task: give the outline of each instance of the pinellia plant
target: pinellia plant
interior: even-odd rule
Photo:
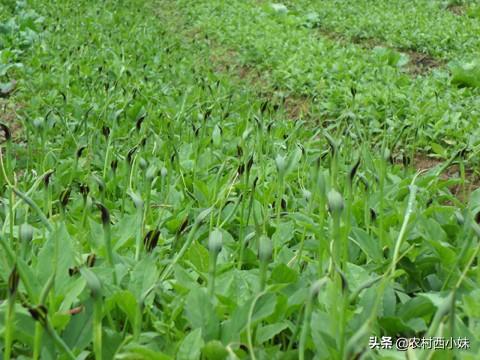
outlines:
[[[7,1],[0,4],[0,267],[0,349],[3,359],[346,359],[414,358],[419,359],[476,359],[480,350],[479,277],[480,196],[475,169],[478,156],[478,89],[469,66],[447,64],[469,64],[478,50],[478,26],[467,3],[463,14],[454,14],[440,2],[354,1],[295,2],[147,0],[89,2],[84,0],[46,1]],[[451,349],[411,347],[405,352],[396,351],[397,339],[452,339]]]

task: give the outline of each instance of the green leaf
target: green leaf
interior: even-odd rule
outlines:
[[[84,309],[80,313],[73,316],[65,330],[63,334],[63,337],[67,345],[73,349],[77,349],[81,351],[86,348],[92,339],[92,333],[93,303],[93,299],[88,299],[84,304]]]
[[[113,295],[111,299],[127,316],[128,320],[133,327],[135,323],[136,312],[137,308],[137,301],[134,295],[130,291],[126,290],[122,290],[117,292]]]
[[[221,130],[219,126],[217,125],[215,125],[212,134],[212,141],[215,147],[219,147],[221,144]]]
[[[185,259],[191,262],[195,267],[199,271],[204,273],[208,272],[209,266],[209,251],[202,245],[195,241],[190,247],[186,253]]]
[[[466,63],[456,62],[451,63],[449,67],[452,74],[452,84],[463,87],[480,87],[480,61],[476,60],[471,62]]]
[[[379,240],[375,239],[370,235],[362,229],[358,228],[352,228],[352,236],[353,240],[370,259],[377,263],[381,263],[383,261],[383,257]]]
[[[133,344],[126,347],[122,353],[116,355],[114,359],[125,360],[172,360],[171,357],[163,353],[152,350],[145,346]],[[193,360],[197,358],[192,358]]]
[[[289,267],[285,264],[282,263],[274,267],[271,274],[270,281],[273,283],[281,284],[282,283],[295,283],[298,279],[298,272]]]
[[[302,152],[300,148],[296,145],[295,148],[288,156],[286,161],[286,165],[283,176],[285,176],[285,177],[294,170],[295,170],[302,156]]]
[[[419,317],[428,318],[433,315],[435,309],[433,305],[430,300],[424,297],[415,297],[410,300],[404,304],[401,305],[397,313],[400,318],[404,320],[408,320],[415,317]]]
[[[278,228],[275,232],[272,237],[272,240],[274,244],[274,247],[280,247],[291,240],[293,238],[295,229],[293,221],[290,221],[286,222],[280,223]]]
[[[146,290],[150,289],[156,282],[158,279],[159,275],[155,260],[153,257],[146,257],[136,264],[131,274],[131,279],[129,284],[129,288],[139,302],[143,300]]]
[[[415,333],[414,329],[404,322],[402,318],[396,317],[383,317],[378,319],[379,323],[384,332],[388,334],[397,334],[397,333],[413,335]]]
[[[181,343],[178,351],[176,357],[177,360],[198,360],[201,354],[201,350],[204,344],[202,337],[202,332],[201,328],[197,328],[188,334]]]
[[[252,323],[260,321],[273,314],[275,310],[276,302],[276,294],[272,293],[267,293],[258,299],[255,305],[253,314],[252,319]]]
[[[480,289],[476,289],[469,294],[467,294],[463,296],[463,300],[465,312],[469,317],[474,318],[480,318],[480,307],[477,305],[480,304]]]
[[[23,343],[29,346],[32,346],[34,341],[34,336],[35,322],[27,310],[19,305],[15,305],[15,331],[14,336],[18,341]],[[3,345],[4,338],[5,324],[5,315],[7,308],[7,301],[3,301],[0,305],[0,332],[2,335],[1,341],[1,345]]]
[[[192,328],[201,328],[205,340],[208,341],[218,337],[219,327],[219,322],[213,305],[207,293],[206,289],[196,287],[192,289],[186,298],[185,309],[185,316],[189,322]]]
[[[329,315],[323,312],[313,312],[310,324],[311,330],[311,334],[316,351],[320,355],[318,359],[333,359],[338,358],[337,347],[336,334],[329,333],[332,328],[331,321],[337,321],[336,319],[332,319]]]
[[[285,330],[289,326],[285,323],[275,323],[277,324],[273,324],[264,326],[259,326],[256,332],[256,337],[257,343],[261,344],[271,339],[276,335]]]

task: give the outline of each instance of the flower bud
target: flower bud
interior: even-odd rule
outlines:
[[[147,169],[146,173],[146,177],[147,181],[151,182],[156,177],[157,173],[157,168],[153,165],[152,165]]]
[[[9,276],[8,281],[8,290],[9,296],[14,296],[16,293],[18,288],[20,277],[16,267],[15,265]]]
[[[147,168],[148,164],[146,160],[142,157],[139,160],[139,165],[142,170],[145,170]]]
[[[42,128],[44,124],[44,119],[40,117],[35,119],[34,118],[33,125],[36,129],[40,129]]]
[[[168,172],[167,168],[163,167],[162,168],[160,171],[161,178],[162,176],[163,178],[167,176]]]
[[[222,232],[218,229],[214,229],[210,234],[209,236],[208,245],[209,251],[214,254],[218,254],[221,250],[223,242],[223,236]]]
[[[159,238],[160,238],[160,231],[157,229],[153,230],[150,230],[146,235],[144,239],[144,245],[147,251],[148,252],[152,252],[155,247],[157,246]]]
[[[108,209],[102,204],[98,202],[96,204],[101,213],[101,217],[103,226],[109,226],[110,224],[110,213]]]
[[[281,155],[277,155],[277,156],[275,159],[276,166],[279,173],[281,176],[285,172],[286,166],[286,161],[285,157]]]
[[[34,308],[29,308],[28,310],[32,317],[35,321],[39,321],[44,327],[47,323],[47,317],[48,311],[46,307],[42,304]]]
[[[321,279],[316,281],[311,285],[310,290],[310,294],[311,298],[313,298],[318,295],[323,285],[324,285],[326,281],[325,279]]]
[[[29,243],[33,238],[33,236],[34,230],[32,226],[28,224],[23,224],[20,226],[19,235],[20,239],[22,242]]]
[[[271,258],[273,249],[273,245],[271,240],[268,236],[262,235],[259,239],[259,252],[258,254],[260,261],[264,262],[268,262]]]
[[[302,189],[302,194],[305,199],[305,200],[309,201],[311,198],[312,194],[309,190],[305,189]]]
[[[331,189],[328,194],[327,197],[328,204],[328,208],[331,214],[336,215],[340,215],[344,208],[344,201],[341,194],[334,189]]]
[[[129,192],[129,195],[132,199],[134,203],[136,208],[138,209],[142,209],[144,205],[144,203],[141,197],[138,193],[134,192]]]

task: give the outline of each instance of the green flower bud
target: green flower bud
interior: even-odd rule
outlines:
[[[147,168],[148,164],[146,160],[142,157],[139,160],[139,165],[142,170],[145,170]]]
[[[309,201],[311,198],[312,194],[309,190],[305,189],[302,189],[302,194],[305,199],[305,200]]]
[[[146,178],[150,183],[156,177],[157,173],[157,168],[153,165],[152,165],[147,169],[146,174]]]
[[[33,125],[36,129],[40,129],[43,128],[44,124],[44,119],[39,117],[39,118],[34,119],[33,124]]]
[[[260,261],[264,262],[268,262],[271,258],[273,249],[273,245],[271,240],[268,236],[262,235],[259,240],[259,252],[258,254]]]
[[[327,196],[328,208],[331,214],[336,215],[340,215],[344,208],[344,201],[341,194],[334,189],[331,189],[328,194]]]
[[[286,161],[285,157],[281,155],[277,155],[277,156],[275,159],[275,161],[278,173],[281,175],[283,175],[285,171],[286,167]]]
[[[27,224],[22,224],[20,227],[19,232],[19,236],[21,241],[28,243],[33,239],[34,228],[31,225]]]
[[[161,177],[165,178],[167,176],[168,172],[168,171],[165,167],[161,167],[163,168],[160,171],[160,173]]]
[[[316,281],[311,285],[310,290],[310,294],[311,298],[313,298],[318,295],[322,287],[326,282],[326,280],[325,279],[321,279]]]
[[[144,204],[144,203],[141,197],[138,193],[134,192],[129,192],[129,195],[132,199],[137,209],[142,208],[143,208]]]
[[[214,254],[218,254],[221,250],[223,243],[223,236],[222,232],[218,229],[214,229],[210,234],[209,236],[208,245],[209,251]]]

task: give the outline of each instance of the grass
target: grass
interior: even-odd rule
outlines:
[[[478,89],[474,73],[460,61],[461,83],[453,68],[444,67],[416,76],[407,71],[404,54],[389,47],[379,49],[348,43],[349,31],[331,26],[346,36],[341,42],[306,25],[307,3],[297,2],[294,10],[255,1],[187,1],[147,0],[93,2],[84,0],[58,2],[33,0],[4,2],[0,6],[0,83],[18,85],[5,99],[18,115],[4,122],[1,150],[0,265],[0,347],[3,359],[371,359],[406,358],[402,352],[368,348],[369,336],[416,337],[428,336],[465,337],[471,342],[469,350],[410,350],[409,359],[475,359],[480,349],[479,281],[480,191],[467,191],[478,153]],[[437,166],[415,170],[415,158],[434,155]],[[455,28],[459,15],[445,14],[443,20]],[[295,98],[302,100],[302,111],[290,111]],[[438,27],[426,30],[435,45]],[[406,28],[408,13],[394,24]],[[465,196],[457,198],[451,189],[460,188]],[[342,11],[356,9],[349,2]],[[465,27],[458,37],[475,28]]]

